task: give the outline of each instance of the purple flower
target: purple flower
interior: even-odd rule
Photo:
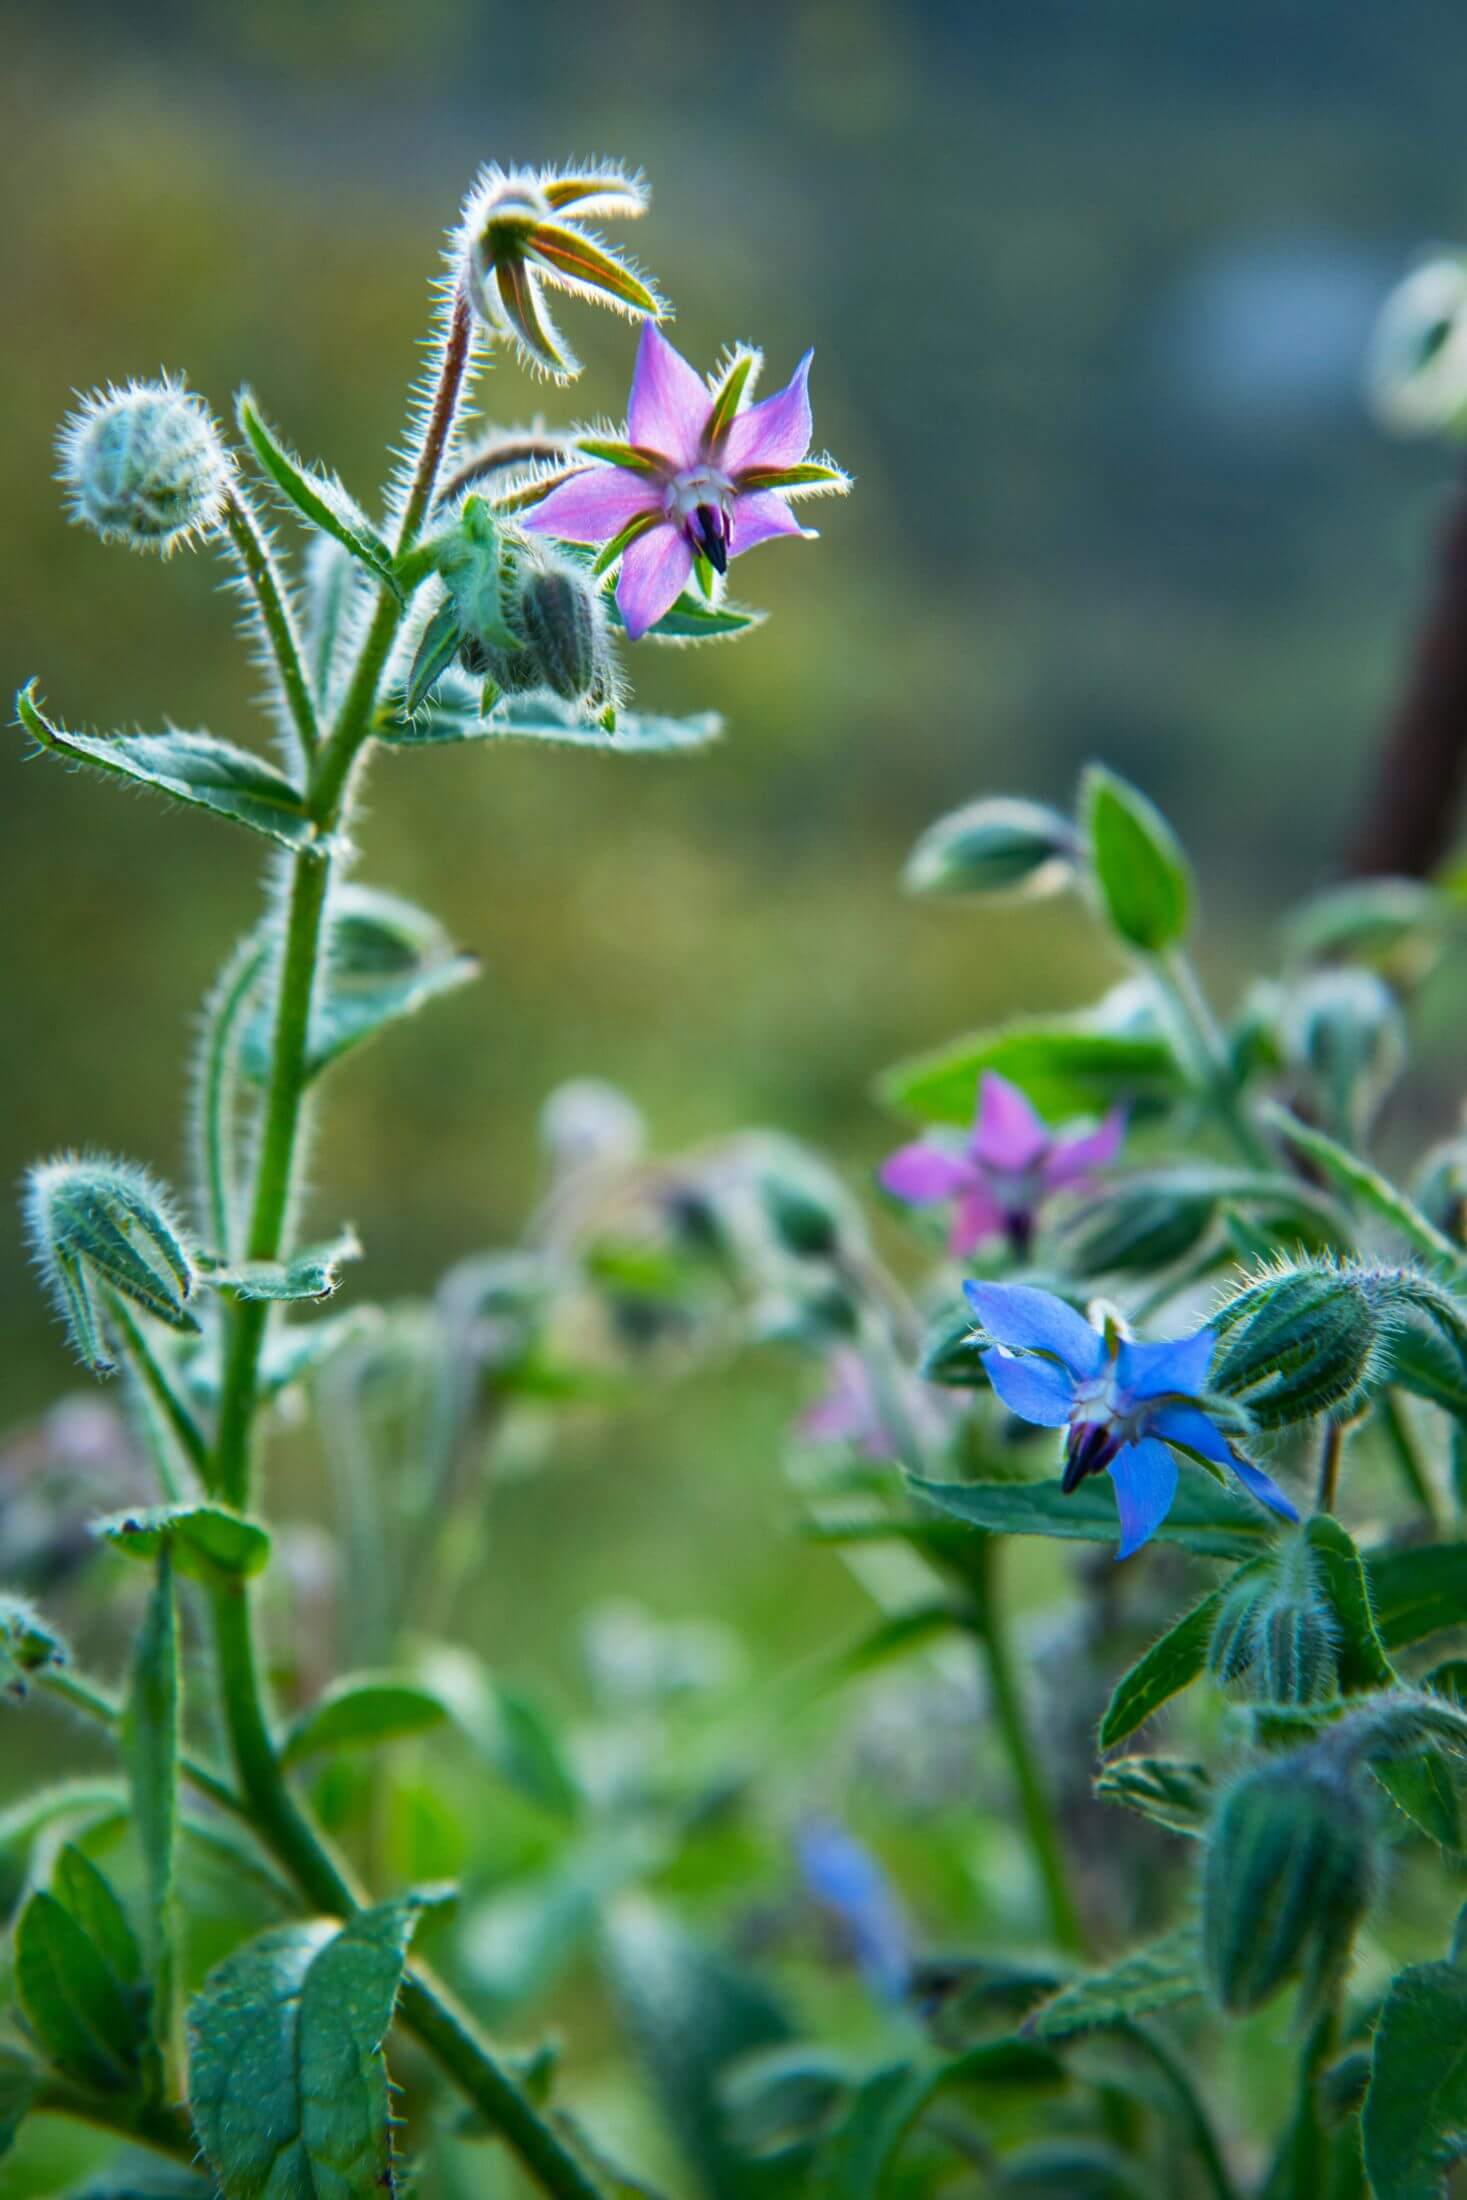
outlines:
[[[1174,1448],[1230,1469],[1259,1502],[1291,1522],[1299,1517],[1291,1502],[1264,1471],[1238,1454],[1210,1416],[1202,1396],[1216,1338],[1209,1327],[1175,1342],[1137,1343],[1098,1331],[1064,1301],[1035,1287],[969,1282],[963,1288],[992,1345],[981,1357],[993,1389],[1012,1413],[1032,1424],[1068,1430],[1063,1488],[1067,1495],[1088,1475],[1108,1470],[1114,1487],[1122,1534],[1118,1557],[1127,1558],[1153,1535],[1171,1508],[1178,1477]]]
[[[911,1952],[907,1930],[899,1905],[879,1864],[867,1849],[834,1820],[823,1818],[810,1821],[797,1834],[797,1851],[802,1877],[811,1896],[838,1923],[866,1983],[881,2000],[898,2001],[904,1996],[911,1970]]]
[[[631,640],[638,639],[674,605],[699,563],[721,576],[732,558],[776,536],[809,536],[789,508],[792,494],[846,489],[846,477],[828,463],[807,461],[813,426],[806,386],[812,353],[805,354],[788,386],[760,403],[743,408],[759,361],[754,353],[737,353],[717,387],[711,389],[650,321],[643,327],[630,397],[625,442],[583,437],[579,447],[598,462],[557,484],[524,518],[525,527],[573,542],[619,546],[622,566],[615,596]]]
[[[924,1139],[899,1148],[880,1169],[880,1183],[897,1198],[913,1206],[955,1200],[950,1242],[953,1254],[964,1258],[982,1240],[1003,1234],[1017,1253],[1027,1250],[1038,1209],[1049,1193],[1078,1184],[1115,1157],[1125,1134],[1125,1112],[1114,1109],[1094,1132],[1060,1137],[1049,1130],[1020,1090],[1001,1076],[987,1070],[981,1078],[975,1123],[960,1151]]]

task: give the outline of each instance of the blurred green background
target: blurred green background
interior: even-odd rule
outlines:
[[[760,341],[778,380],[813,341],[817,434],[858,477],[818,548],[775,545],[739,570],[740,591],[778,614],[742,646],[638,658],[644,700],[725,711],[726,745],[689,765],[445,752],[379,762],[362,831],[364,876],[422,899],[484,957],[484,981],[378,1047],[333,1085],[314,1149],[315,1221],[356,1219],[370,1256],[353,1289],[419,1289],[463,1251],[513,1237],[534,1191],[538,1102],[564,1076],[596,1071],[636,1093],[661,1145],[776,1120],[865,1170],[890,1136],[868,1094],[891,1057],[1004,1013],[1082,1002],[1109,973],[1073,908],[978,915],[903,901],[898,867],[916,831],[943,807],[986,789],[1066,797],[1081,762],[1101,753],[1167,807],[1200,861],[1210,968],[1225,980],[1292,894],[1327,876],[1398,678],[1451,462],[1381,438],[1359,398],[1361,357],[1377,302],[1421,240],[1467,231],[1460,106],[1467,17],[1425,0],[1377,11],[1253,0],[1009,9],[833,0],[721,12],[656,0],[534,10],[451,1],[0,7],[5,341],[0,362],[0,684],[35,675],[71,722],[199,725],[250,739],[256,682],[208,556],[133,560],[63,522],[50,442],[74,386],[177,367],[223,411],[245,378],[300,449],[325,456],[369,502],[414,368],[442,235],[477,164],[603,151],[647,168],[655,207],[630,240],[677,304],[676,341],[703,364],[731,337]],[[241,838],[24,757],[18,736],[0,761],[2,1180],[45,1149],[92,1141],[184,1175],[182,1079],[195,1003],[258,903],[258,863]],[[794,1389],[730,1412],[727,1385],[703,1384],[587,1438],[579,1476],[506,1523],[512,1562],[485,1626],[500,1653],[552,1641],[569,1608],[610,1585],[734,1613],[773,1653],[850,1590],[771,1526],[774,1439]],[[0,1220],[0,1419],[27,1416],[74,1379],[8,1213]],[[482,391],[498,421],[621,411],[633,344],[625,326],[569,304],[565,320],[590,369],[568,402],[503,364]],[[1415,1105],[1445,1124],[1464,1058],[1447,1008]]]

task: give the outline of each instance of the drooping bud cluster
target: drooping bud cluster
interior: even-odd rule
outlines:
[[[413,708],[454,657],[465,671],[488,684],[486,710],[498,696],[548,692],[567,703],[596,713],[616,706],[618,685],[602,592],[586,566],[541,538],[529,538],[498,521],[483,498],[467,497],[457,523],[438,546],[437,561],[447,598],[424,632],[408,684],[408,704]]]
[[[59,473],[67,488],[71,517],[92,527],[105,540],[164,555],[218,523],[232,468],[217,427],[203,399],[167,378],[156,383],[135,383],[88,395],[63,425],[58,437]]]
[[[1281,1541],[1275,1559],[1263,1570],[1237,1583],[1224,1601],[1209,1647],[1209,1667],[1219,1683],[1263,1703],[1298,1705],[1326,1700],[1335,1692],[1337,1677],[1336,1649],[1339,1629],[1318,1579],[1318,1563],[1302,1536]]]
[[[1204,1868],[1203,1903],[1204,1957],[1211,1989],[1224,2010],[1238,2015],[1260,2007],[1292,1977],[1302,1978],[1307,2002],[1316,2000],[1342,1968],[1375,1886],[1374,1847],[1369,1811],[1349,1766],[1321,1746],[1268,1763],[1245,1776],[1224,1798],[1209,1833]]]

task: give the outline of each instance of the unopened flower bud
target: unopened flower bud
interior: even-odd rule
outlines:
[[[1359,1275],[1324,1265],[1294,1269],[1248,1286],[1222,1308],[1214,1323],[1221,1342],[1211,1370],[1211,1388],[1240,1402],[1254,1422],[1264,1428],[1283,1427],[1348,1404],[1368,1381],[1380,1332],[1379,1314],[1364,1280]]]
[[[193,535],[205,532],[218,522],[230,477],[230,461],[205,401],[176,382],[166,380],[91,393],[63,425],[58,438],[60,477],[67,487],[71,517],[90,526],[105,540],[166,554]]]
[[[1338,1975],[1375,1884],[1373,1842],[1366,1807],[1349,1773],[1316,1749],[1272,1762],[1244,1777],[1225,1797],[1209,1834],[1204,1868],[1203,1953],[1211,1989],[1224,2010],[1240,2015],[1261,2006],[1290,1978],[1301,1976],[1311,2001]]]
[[[1317,1580],[1317,1563],[1305,1539],[1299,1536],[1282,1542],[1269,1568],[1238,1583],[1225,1600],[1209,1646],[1208,1665],[1218,1682],[1262,1703],[1296,1705],[1322,1701],[1334,1694],[1337,1682],[1337,1623]]]
[[[1369,1117],[1406,1065],[1406,1037],[1403,1017],[1395,995],[1380,977],[1365,969],[1341,967],[1316,971],[1290,991],[1283,1008],[1281,1035],[1287,1057],[1314,1079],[1335,1120],[1348,1130]]]
[[[1444,253],[1420,264],[1390,293],[1377,324],[1369,362],[1368,387],[1375,409],[1385,425],[1401,434],[1449,433],[1459,428],[1467,412],[1467,256]]]
[[[119,1159],[65,1155],[32,1168],[27,1179],[24,1209],[36,1261],[68,1326],[77,1354],[95,1375],[112,1372],[110,1299],[119,1299],[178,1330],[197,1332],[200,1325],[186,1304],[197,1281],[194,1258],[166,1193],[145,1170]]]
[[[590,695],[607,677],[608,651],[599,593],[581,568],[547,562],[525,571],[514,608],[513,616],[546,687],[563,700],[576,704]]]
[[[835,1204],[823,1196],[820,1185],[791,1176],[768,1174],[761,1185],[766,1212],[778,1240],[786,1251],[801,1259],[829,1260],[839,1248],[842,1220]]]
[[[1023,799],[1000,797],[973,802],[936,821],[919,839],[906,866],[905,883],[910,891],[926,894],[1001,894],[1037,898],[1059,891],[1073,880],[1078,842],[1071,821],[1045,805]]]
[[[645,1147],[645,1125],[639,1109],[619,1088],[604,1080],[588,1077],[569,1080],[552,1090],[541,1110],[540,1131],[543,1144],[557,1166],[570,1169],[627,1165],[639,1159]]]

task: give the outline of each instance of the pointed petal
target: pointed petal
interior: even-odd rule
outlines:
[[[692,574],[693,552],[679,530],[670,523],[655,525],[626,547],[615,596],[631,640],[637,641],[675,603]]]
[[[806,353],[787,386],[735,417],[728,429],[721,454],[724,466],[735,475],[747,468],[792,466],[804,458],[812,440],[813,426],[807,386],[813,352]]]
[[[879,1172],[879,1183],[893,1196],[910,1204],[926,1204],[954,1197],[973,1187],[974,1171],[963,1157],[953,1155],[926,1141],[916,1141],[897,1150],[883,1163]]]
[[[1004,1214],[985,1187],[976,1184],[960,1198],[954,1217],[950,1237],[950,1249],[957,1258],[964,1258],[981,1242],[1002,1232],[1005,1225]]]
[[[1228,1460],[1231,1470],[1255,1499],[1269,1510],[1291,1522],[1297,1522],[1301,1516],[1292,1502],[1264,1470],[1235,1451]]]
[[[1234,1454],[1227,1438],[1200,1406],[1168,1404],[1148,1415],[1146,1425],[1149,1432],[1218,1465],[1230,1468],[1234,1465]]]
[[[1044,1180],[1051,1190],[1080,1181],[1113,1160],[1123,1142],[1126,1126],[1126,1116],[1123,1108],[1112,1111],[1094,1132],[1055,1141],[1045,1158],[1043,1166]]]
[[[1137,1400],[1173,1394],[1193,1398],[1203,1390],[1216,1341],[1214,1331],[1205,1327],[1189,1338],[1149,1343],[1123,1341],[1119,1347],[1117,1377],[1122,1392]]]
[[[1098,1373],[1105,1354],[1105,1341],[1078,1312],[1054,1295],[1030,1286],[968,1281],[963,1290],[992,1342],[1010,1349],[1044,1352],[1058,1359],[1078,1377]]]
[[[713,404],[703,380],[662,335],[655,323],[647,322],[641,333],[628,410],[628,441],[662,455],[678,468],[697,464],[703,455],[703,436]]]
[[[586,469],[560,484],[523,517],[526,530],[552,535],[566,541],[597,544],[610,540],[640,514],[658,509],[661,499],[659,488],[645,477],[607,464]]]
[[[815,540],[816,531],[804,527],[790,509],[785,499],[775,491],[739,494],[735,500],[730,524],[729,557],[735,557],[767,540],[783,536],[795,536]]]
[[[973,1153],[985,1166],[1006,1172],[1021,1173],[1036,1163],[1050,1143],[1048,1130],[1025,1095],[1016,1086],[998,1074],[986,1070],[981,1078],[978,1110],[972,1142]]]
[[[1113,1483],[1121,1527],[1121,1538],[1117,1559],[1128,1558],[1147,1541],[1166,1518],[1174,1498],[1178,1477],[1177,1463],[1163,1442],[1147,1437],[1137,1444],[1122,1447],[1108,1469]]]
[[[1062,1427],[1069,1421],[1074,1402],[1075,1382],[1068,1370],[1052,1361],[1031,1357],[1020,1358],[995,1349],[982,1353],[982,1363],[996,1394],[1011,1412],[1026,1421],[1042,1427]]]

